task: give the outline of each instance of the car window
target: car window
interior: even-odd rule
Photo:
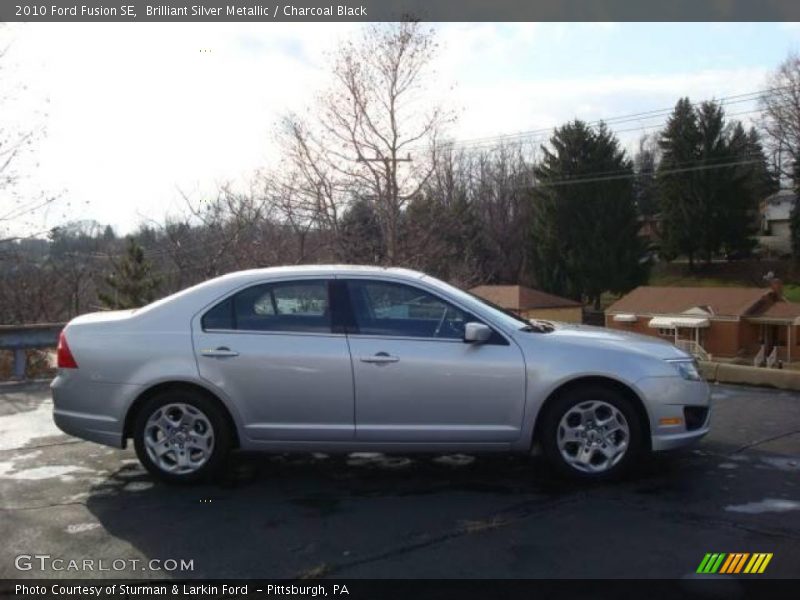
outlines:
[[[202,319],[202,326],[204,330],[226,330],[235,329],[234,323],[233,304],[233,299],[229,298],[214,307],[205,314]]]
[[[396,283],[364,280],[351,280],[348,285],[353,306],[355,320],[360,334],[372,335],[436,338],[441,339],[463,339],[465,323],[474,319],[467,313],[427,292],[411,286]]]
[[[328,282],[324,280],[309,280],[309,281],[263,284],[248,288],[217,305],[204,315],[202,322],[204,329],[234,329],[244,331],[274,331],[327,333],[331,332],[331,320],[328,295]]]

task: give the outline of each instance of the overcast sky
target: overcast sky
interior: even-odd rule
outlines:
[[[46,132],[18,166],[24,176],[19,192],[59,194],[58,204],[26,226],[36,228],[52,227],[66,220],[91,218],[125,233],[147,218],[158,220],[183,208],[178,189],[198,198],[225,181],[245,182],[254,171],[276,159],[271,137],[276,120],[288,110],[302,108],[327,81],[326,52],[359,28],[357,24],[24,24],[7,26],[0,35],[9,48],[3,60],[2,127],[44,127]],[[447,100],[460,116],[450,133],[458,140],[552,127],[575,117],[591,121],[672,106],[681,95],[698,100],[755,92],[788,52],[800,50],[799,24],[596,24],[437,24],[441,51],[436,67],[442,83],[455,85]],[[643,119],[619,125],[622,138],[629,147],[640,134],[654,131],[663,120]],[[754,102],[737,104],[728,110],[744,120],[756,117]]]

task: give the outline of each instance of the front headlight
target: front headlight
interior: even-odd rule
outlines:
[[[702,377],[697,366],[696,361],[689,359],[681,359],[677,360],[672,360],[668,361],[676,369],[683,379],[691,381],[698,381],[702,380]]]

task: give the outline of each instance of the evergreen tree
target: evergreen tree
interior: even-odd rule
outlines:
[[[537,184],[534,190],[532,268],[538,285],[548,291],[577,299],[585,299],[598,307],[603,291],[622,292],[630,289],[643,281],[647,271],[642,259],[642,243],[638,236],[638,226],[633,187],[633,167],[613,134],[602,124],[595,130],[576,120],[557,129],[550,141],[550,148],[543,147],[544,159],[535,171]]]
[[[340,227],[340,252],[341,258],[344,262],[356,264],[380,264],[384,258],[384,250],[385,246],[378,216],[373,203],[364,198],[359,198],[352,203],[343,217]]]
[[[142,247],[138,245],[132,237],[128,237],[126,252],[120,261],[113,262],[113,271],[103,279],[112,292],[98,294],[99,298],[104,307],[110,309],[126,309],[140,307],[154,300],[156,291],[160,283],[160,279],[152,274],[152,267],[149,261],[145,258]]]
[[[752,171],[751,185],[755,196],[760,200],[778,191],[780,184],[780,180],[778,174],[771,167],[760,136],[755,127],[751,127],[747,135],[747,150],[746,154],[748,159],[756,161],[751,167]]]
[[[800,202],[797,201],[797,197],[800,197],[800,162],[794,162],[792,170],[793,187],[796,198],[794,205],[790,214],[790,226],[792,254],[795,260],[800,259]]]
[[[659,141],[659,145],[662,151],[662,159],[657,170],[657,177],[662,217],[662,254],[667,258],[672,258],[681,253],[687,256],[691,267],[698,251],[701,234],[699,222],[700,210],[695,198],[694,172],[690,171],[683,173],[676,171],[687,166],[696,164],[699,159],[700,132],[694,110],[688,98],[682,98],[678,102]]]
[[[757,133],[752,129],[747,133],[740,122],[726,124],[722,106],[714,102],[705,102],[695,109],[686,97],[678,102],[659,141],[664,155],[656,173],[662,210],[663,253],[667,259],[682,254],[688,257],[691,269],[699,255],[709,262],[717,252],[745,251],[753,248],[758,202],[775,189],[776,181],[770,170]]]

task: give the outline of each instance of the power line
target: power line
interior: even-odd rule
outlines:
[[[458,140],[442,143],[442,147],[467,147],[487,145],[492,145],[505,141],[515,141],[527,138],[535,138],[529,141],[534,141],[552,133],[558,126],[527,130],[512,133]],[[727,96],[717,99],[713,98],[689,103],[691,107],[698,107],[705,102],[713,101],[722,106],[726,106],[746,102],[752,102],[767,97],[770,93],[792,88],[794,86],[782,86],[774,88]],[[674,110],[674,106],[598,119],[586,122],[588,126],[596,126],[602,123],[609,125],[619,124],[642,119],[647,120],[669,115]]]

